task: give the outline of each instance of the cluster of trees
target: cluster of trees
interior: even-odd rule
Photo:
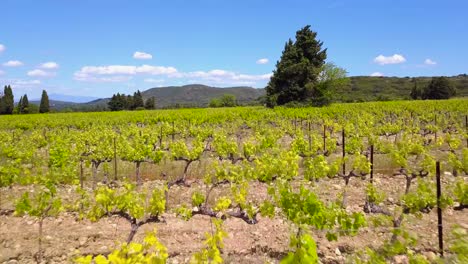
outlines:
[[[14,110],[14,98],[12,90],[10,86],[8,85],[4,87],[4,91],[3,94],[0,95],[0,114],[12,114]]]
[[[219,98],[215,98],[210,101],[209,106],[210,107],[233,107],[237,105],[237,100],[235,96],[231,94],[224,94],[223,96]]]
[[[121,93],[114,94],[108,103],[108,107],[110,111],[131,110],[154,109],[155,109],[155,97],[151,97],[144,101],[140,91],[139,90],[132,95],[119,94]]]
[[[10,85],[6,85],[4,88],[3,94],[0,93],[0,114],[11,114],[18,113],[16,114],[38,113],[36,112],[42,113],[46,113],[50,111],[50,107],[47,92],[43,89],[40,105],[38,110],[37,106],[29,103],[29,100],[26,94],[20,97],[20,99],[18,103],[15,108],[13,91]]]
[[[326,63],[327,53],[327,49],[322,48],[323,42],[316,39],[317,33],[312,31],[309,25],[296,32],[296,41],[290,39],[286,43],[281,57],[266,88],[267,96],[267,106],[272,107],[277,105],[294,104],[302,104],[318,106],[322,106],[331,103],[333,89],[338,86],[345,85],[348,80],[346,77],[347,72],[343,69],[338,67],[332,63]]]
[[[419,87],[416,80],[412,89],[410,95],[413,100],[421,99],[425,100],[426,99],[448,99],[456,95],[456,90],[455,88],[448,78],[444,77],[433,77],[430,82],[427,86],[423,88]]]

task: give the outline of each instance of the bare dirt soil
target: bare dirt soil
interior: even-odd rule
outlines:
[[[78,221],[75,215],[70,213],[61,213],[58,217],[45,219],[43,235],[44,263],[70,263],[78,254],[107,254],[125,240],[130,230],[130,223],[118,217],[105,218],[95,223],[85,220]],[[226,263],[276,263],[288,253],[289,235],[292,228],[280,215],[272,219],[259,217],[259,224],[249,225],[240,219],[228,218],[223,225],[229,237],[225,239],[223,257]],[[165,222],[144,225],[139,230],[134,241],[141,241],[146,232],[156,229],[158,238],[169,250],[169,263],[188,263],[191,255],[202,247],[206,232],[211,232],[212,227],[210,217],[198,215],[186,222],[171,212],[164,214]],[[0,263],[35,263],[34,256],[37,252],[38,224],[32,217],[18,217],[8,214],[0,216]],[[366,215],[369,221],[369,227],[364,228],[354,237],[340,237],[336,242],[328,242],[325,237],[325,231],[312,231],[317,241],[319,254],[322,263],[345,263],[348,256],[366,247],[377,247],[391,237],[390,228],[373,227],[370,223],[373,215]],[[437,216],[435,208],[428,214],[424,214],[420,217],[408,215],[402,225],[418,236],[418,243],[414,249],[432,258],[437,250]],[[375,185],[385,192],[387,197],[383,206],[396,215],[397,202],[404,189],[404,179],[397,177],[386,177],[376,174]],[[337,179],[328,179],[310,185],[324,202],[333,201],[344,188],[344,181]],[[363,211],[366,181],[352,178],[349,185],[347,211]],[[451,245],[450,229],[457,224],[468,230],[468,211],[456,211],[447,208],[443,214],[444,219],[445,245]],[[197,187],[196,183],[191,188],[181,187],[171,188],[168,204],[171,209],[183,202],[189,203],[191,194]],[[2,195],[1,210],[13,209],[13,200],[30,187],[16,186],[0,190]],[[266,197],[267,185],[255,182],[250,185],[250,200],[259,201]],[[74,196],[71,187],[61,187],[60,192],[61,197]],[[445,184],[453,180],[451,176],[443,179]],[[148,188],[159,183],[146,182]],[[220,188],[215,196],[228,190]]]

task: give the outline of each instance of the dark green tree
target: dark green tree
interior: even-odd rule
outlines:
[[[320,73],[318,77],[318,81],[315,85],[312,83],[306,84],[307,93],[309,94],[309,101],[316,106],[322,106],[330,104],[332,100],[333,94],[336,91],[340,88],[349,84],[349,78],[347,78],[347,74],[346,70],[337,66],[333,63],[330,62],[323,65]]]
[[[237,105],[236,100],[237,102],[235,95],[229,94],[224,94],[220,99],[221,103],[223,107],[233,107]]]
[[[16,112],[17,113],[21,114],[22,112],[21,113],[21,108],[23,97],[21,96],[16,108],[17,109]]]
[[[40,103],[39,110],[40,113],[46,113],[50,112],[50,108],[49,99],[47,92],[44,90],[43,90]]]
[[[114,94],[111,99],[108,103],[108,108],[112,111],[118,111],[126,109],[127,105],[127,99],[125,95],[124,94],[116,93],[118,94]]]
[[[155,109],[155,98],[154,96],[149,98],[148,98],[145,103],[145,108],[151,110],[151,109]]]
[[[133,110],[139,108],[143,108],[144,106],[144,101],[140,91],[138,89],[138,91],[134,93],[132,103],[131,109]]]
[[[433,77],[431,81],[428,85],[424,90],[422,95],[422,99],[448,99],[456,94],[456,89],[446,77]]]
[[[14,109],[14,98],[12,90],[10,86],[8,85],[4,87],[4,91],[3,95],[1,99],[0,106],[0,113],[3,114],[12,114]]]
[[[123,100],[121,101],[125,102],[125,106],[124,109],[129,110],[135,109],[133,107],[134,104],[133,101],[133,97],[130,95],[125,96],[124,93],[122,96]]]
[[[218,98],[214,98],[210,100],[209,107],[214,108],[221,107],[222,105],[221,100]]]
[[[29,113],[29,101],[26,93],[22,98],[20,106],[20,113],[24,113],[25,114]]]
[[[423,92],[419,86],[418,88],[417,80],[415,79],[413,79],[413,82],[414,84],[411,90],[410,95],[411,99],[416,100],[421,99],[422,95],[422,91]]]
[[[269,106],[280,105],[295,101],[300,102],[312,101],[314,95],[314,88],[319,82],[319,75],[327,57],[326,53],[326,49],[322,49],[323,43],[316,39],[317,33],[312,31],[309,25],[296,32],[296,39],[294,43],[291,39],[286,43],[281,57],[277,64],[269,83],[266,88],[268,98],[267,103]]]

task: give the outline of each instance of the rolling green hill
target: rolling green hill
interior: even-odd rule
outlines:
[[[261,88],[241,87],[219,88],[196,84],[191,85],[152,88],[142,92],[142,95],[144,99],[154,96],[156,99],[156,107],[161,108],[184,107],[207,107],[211,99],[220,97],[224,94],[234,94],[241,105],[258,103],[257,99],[265,94],[265,89]],[[353,102],[368,101],[391,100],[403,100],[410,99],[409,95],[412,88],[415,84],[420,88],[424,88],[430,81],[432,77],[381,77],[356,76],[351,77],[348,85],[335,91],[335,101],[340,102]],[[80,111],[93,110],[101,110],[107,107],[108,98],[104,99],[99,99],[83,104],[70,103],[68,106],[66,102],[57,103],[55,108],[69,108]],[[457,89],[457,97],[468,97],[468,76],[464,74],[448,78]]]
[[[416,78],[406,77],[402,78],[398,77],[380,77],[358,76],[350,77],[350,82],[347,86],[335,91],[335,100],[342,102],[374,101],[383,100],[403,100],[410,99],[409,95],[412,88],[415,84],[419,87],[422,88],[426,87],[431,80],[432,77],[414,77]],[[457,75],[459,76],[448,77],[457,90],[457,97],[464,97],[468,96],[468,75]]]

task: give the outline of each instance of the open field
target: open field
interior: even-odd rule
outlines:
[[[436,161],[441,161],[442,204],[445,262],[453,262],[467,257],[462,245],[467,245],[468,165],[468,100],[417,101],[341,104],[320,108],[277,108],[247,107],[216,109],[192,109],[99,113],[83,113],[7,116],[0,116],[0,262],[11,263],[43,262],[48,263],[75,262],[80,255],[108,255],[127,241],[143,243],[145,234],[156,229],[156,237],[167,249],[167,257],[162,250],[151,251],[170,264],[221,258],[227,263],[276,263],[285,258],[295,261],[316,255],[322,263],[365,263],[422,261],[417,263],[436,262],[439,251],[437,228]]]

